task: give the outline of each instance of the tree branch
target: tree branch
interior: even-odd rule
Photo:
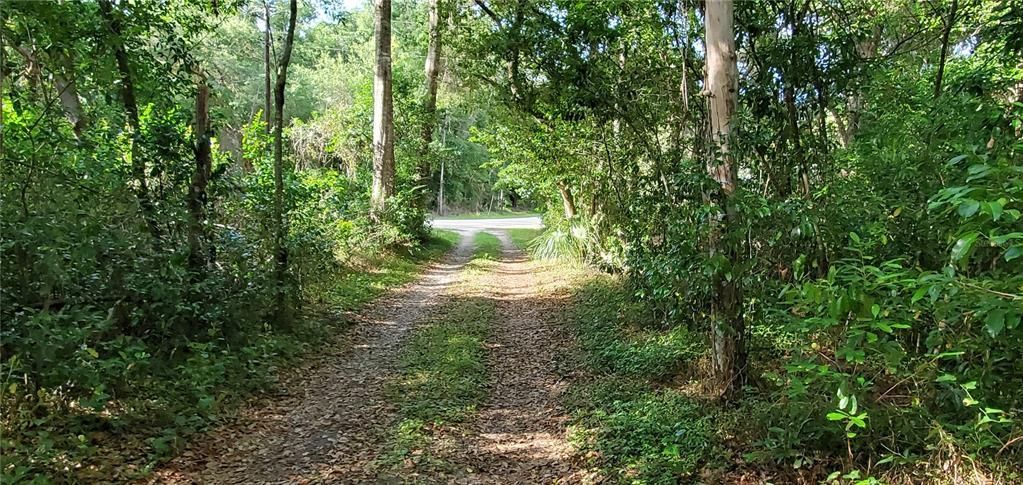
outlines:
[[[501,21],[500,17],[483,2],[483,0],[474,0],[474,2],[480,9],[482,11],[496,23],[498,27],[501,27]]]

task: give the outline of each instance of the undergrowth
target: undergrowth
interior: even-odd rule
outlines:
[[[508,229],[508,233],[513,243],[522,251],[527,251],[532,242],[543,233],[543,229],[517,228]]]
[[[684,327],[665,332],[641,327],[644,315],[637,307],[630,305],[619,278],[602,276],[593,279],[578,290],[571,320],[577,333],[592,378],[575,384],[568,394],[566,404],[572,416],[572,441],[580,455],[613,481],[625,483],[675,483],[681,480],[693,480],[706,467],[720,462],[720,446],[711,421],[712,415],[703,403],[681,391],[665,386],[664,382],[677,374],[680,368],[701,356],[703,345],[698,337],[688,332]]]
[[[904,401],[872,406],[867,416],[863,402],[840,393],[807,399],[813,386],[825,381],[837,370],[824,366],[798,366],[790,362],[793,334],[762,324],[754,335],[756,359],[763,364],[750,371],[753,378],[740,400],[726,405],[708,397],[697,381],[707,379],[705,337],[683,325],[665,325],[632,297],[623,277],[600,275],[578,289],[571,319],[591,377],[574,384],[565,401],[572,417],[572,440],[581,457],[615,483],[653,483],[758,481],[849,484],[900,483],[1016,483],[1018,476],[1011,443],[999,445],[994,434],[987,435],[1004,453],[986,457],[966,447],[970,443],[948,431],[949,425],[934,410],[940,394],[895,396]],[[860,439],[885,451],[884,458],[861,469],[847,463],[860,456],[852,440]],[[984,408],[988,415],[954,430],[967,437],[997,423],[998,409]],[[893,395],[907,383],[895,381],[884,386]],[[859,418],[867,423],[843,427],[841,419]],[[936,380],[921,379],[920,386]]]
[[[425,263],[447,252],[460,237],[451,231],[434,231],[432,238],[418,249],[380,253],[365,261],[361,268],[340,275],[328,292],[317,296],[288,332],[267,329],[237,347],[215,341],[191,344],[188,351],[169,355],[154,352],[140,343],[114,352],[104,348],[83,350],[73,357],[80,365],[127,369],[116,384],[98,387],[109,390],[65,405],[56,391],[40,394],[34,403],[4,397],[2,483],[72,483],[111,479],[130,480],[146,475],[156,463],[174,454],[192,434],[205,430],[218,420],[233,413],[239,403],[251,395],[273,388],[280,370],[326,342],[329,336],[343,329],[346,323],[335,317],[338,313],[359,308],[387,289],[413,280]]]

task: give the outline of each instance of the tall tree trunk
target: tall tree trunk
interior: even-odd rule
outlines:
[[[209,259],[203,253],[203,244],[206,239],[207,189],[212,168],[210,124],[209,119],[209,87],[204,74],[200,74],[197,82],[195,136],[195,166],[187,199],[187,203],[190,215],[190,223],[188,229],[189,259],[189,266],[193,271],[201,272]]]
[[[70,60],[62,53],[56,53],[53,58],[57,67],[53,73],[53,81],[60,98],[61,104],[67,118],[72,125],[76,138],[80,138],[87,125],[88,121],[81,104],[75,81],[73,68]]]
[[[795,102],[795,90],[791,79],[785,79],[783,91],[784,102],[786,109],[787,131],[787,138],[791,144],[793,157],[798,175],[796,176],[805,180],[805,156],[803,152],[801,141],[801,134],[799,129],[797,108]],[[808,187],[804,182],[803,187],[803,195],[806,196],[808,191]],[[790,177],[790,172],[785,172],[786,177]],[[785,193],[780,195],[786,196],[790,194]]]
[[[373,167],[373,180],[371,198],[371,218],[378,221],[386,209],[387,199],[393,195],[395,170],[394,163],[394,141],[391,54],[391,0],[375,0],[376,61],[374,84],[374,108],[373,141],[374,154]]]
[[[431,169],[429,155],[429,147],[433,138],[433,134],[436,124],[436,108],[438,85],[439,63],[441,52],[441,34],[439,8],[439,0],[429,0],[429,45],[424,67],[425,71],[426,91],[424,102],[424,121],[421,129],[422,143],[420,147],[418,173],[420,183],[425,186],[422,196],[422,204],[425,208],[432,196],[428,187],[431,176]]]
[[[737,106],[738,78],[735,39],[733,30],[734,8],[732,0],[717,0],[706,2],[707,89],[709,93],[709,110],[712,145],[715,149],[707,164],[708,175],[720,186],[718,201],[724,208],[724,220],[715,222],[711,229],[710,250],[712,256],[722,255],[732,260],[731,267],[737,267],[739,252],[729,247],[728,239],[721,236],[736,223],[737,214],[732,199],[738,186],[737,168],[730,150],[730,140],[734,135],[734,116]],[[720,271],[714,278],[715,295],[712,304],[713,369],[724,396],[729,397],[740,390],[745,381],[746,354],[740,278],[733,274],[729,279]]]
[[[146,225],[155,241],[159,241],[161,232],[156,221],[155,212],[155,207],[148,189],[146,169],[146,164],[140,149],[140,139],[141,133],[138,106],[129,59],[123,43],[123,31],[120,20],[114,12],[110,0],[99,0],[100,10],[110,34],[110,43],[113,48],[121,85],[121,96],[130,132],[130,145],[131,169],[135,184],[134,190]]]
[[[288,230],[284,216],[284,192],[283,133],[285,92],[288,68],[290,63],[297,18],[297,0],[290,0],[289,11],[289,22],[282,55],[279,61],[275,87],[274,138],[274,176],[275,186],[273,210],[275,229],[275,281],[276,285],[275,302],[275,319],[278,324],[286,324],[289,314],[286,299],[286,282],[288,266],[288,252],[286,240]]]
[[[269,3],[264,3],[264,14],[265,24],[263,48],[264,64],[264,107],[263,114],[266,133],[269,135],[271,131],[272,102],[271,79],[271,28]]]
[[[796,86],[803,84],[797,74],[800,70],[797,64],[798,59],[795,46],[802,30],[802,11],[797,11],[795,1],[789,4],[788,22],[792,35],[793,42],[789,49],[790,54],[787,72],[785,72],[784,79],[783,95],[786,108],[788,127],[788,138],[792,145],[795,166],[804,197],[809,197],[809,185],[807,161],[803,146],[798,119],[799,115],[796,103]]]
[[[574,218],[577,212],[574,197],[568,184],[563,181],[559,181],[557,185],[562,199],[565,218],[570,219]]]
[[[445,215],[444,187],[445,179],[445,161],[444,159],[441,160],[440,175],[439,183],[438,204],[438,212],[441,216]]]
[[[864,102],[862,90],[857,87],[849,95],[846,107],[848,123],[843,123],[838,116],[834,114],[841,136],[842,147],[846,148],[850,147],[860,129],[860,117],[864,108]],[[870,37],[857,42],[856,51],[861,62],[869,61],[875,57],[881,40],[882,29],[880,25],[875,25]]]
[[[437,205],[438,207],[438,212],[441,216],[445,215],[446,210],[445,205],[444,191],[445,183],[445,159],[441,158]],[[443,123],[439,125],[439,129],[440,133],[442,146],[446,144],[446,133],[449,125],[447,116],[445,116]]]
[[[944,22],[944,28],[941,39],[941,48],[934,85],[934,98],[940,97],[942,92],[942,86],[947,56],[949,47],[950,35],[957,20],[958,0],[952,0],[948,17]]]

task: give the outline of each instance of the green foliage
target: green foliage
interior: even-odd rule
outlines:
[[[449,249],[457,236],[446,232],[441,243],[431,237],[407,176],[383,225],[372,225],[367,216],[369,185],[364,173],[349,170],[371,153],[359,133],[369,133],[369,117],[354,109],[348,119],[329,119],[329,155],[311,161],[307,121],[334,99],[317,99],[314,91],[327,90],[328,65],[314,74],[306,70],[317,62],[338,59],[335,41],[352,33],[341,46],[349,60],[371,50],[372,21],[357,25],[312,21],[320,14],[308,3],[289,83],[285,119],[284,210],[289,263],[285,292],[296,318],[281,325],[269,323],[274,307],[274,185],[269,138],[262,120],[262,33],[253,18],[264,6],[239,2],[203,3],[111,2],[111,18],[121,26],[116,36],[96,3],[27,2],[3,8],[3,65],[2,98],[4,176],[0,182],[0,299],[3,429],[1,482],[134,480],[253,393],[271,389],[281,366],[324,341],[342,325],[323,315],[359,307],[388,287],[409,282],[424,262]],[[207,174],[197,170],[196,90],[200,77],[209,82],[214,155]],[[405,65],[405,108],[417,103],[409,93],[422,66]],[[335,96],[357,96],[372,76],[353,79]],[[275,38],[280,39],[287,9],[272,8]],[[419,8],[410,2],[397,10],[415,18]],[[123,42],[126,68],[113,54]],[[416,165],[408,148],[402,161],[405,168]],[[319,56],[325,45],[335,54]]]
[[[515,246],[524,251],[528,249],[529,245],[544,231],[540,229],[513,228],[508,230],[508,234]]]
[[[635,326],[645,319],[641,306],[630,304],[628,293],[619,278],[598,277],[579,289],[571,318],[591,372],[595,374],[594,382],[578,384],[571,389],[567,402],[573,417],[573,439],[579,451],[615,481],[625,483],[673,483],[695,477],[703,467],[715,461],[717,443],[705,406],[674,389],[657,389],[659,383],[676,375],[680,368],[702,355],[702,340],[681,326],[665,333]]]
[[[495,236],[486,232],[480,232],[475,235],[474,240],[476,247],[475,257],[478,259],[484,259],[494,261],[499,260],[501,255],[501,241]]]
[[[530,254],[537,259],[562,259],[579,261],[583,259],[584,252],[580,236],[586,237],[581,231],[576,231],[572,225],[566,222],[557,226],[546,228],[542,233],[531,240],[528,247]]]
[[[1010,481],[1019,476],[1019,368],[1021,287],[1020,102],[1019,9],[999,1],[900,4],[862,3],[835,11],[822,2],[734,2],[739,79],[737,109],[728,150],[738,189],[728,193],[707,175],[709,157],[721,158],[708,147],[703,13],[697,4],[548,0],[525,12],[508,2],[474,16],[456,42],[463,44],[461,69],[500,88],[508,113],[476,132],[476,140],[494,150],[503,185],[525,189],[552,213],[576,205],[568,221],[548,217],[548,230],[530,245],[537,256],[571,256],[623,274],[628,295],[609,307],[637,309],[608,317],[582,300],[581,341],[596,369],[673,382],[715,377],[688,366],[722,313],[741,319],[749,355],[747,397],[738,405],[754,416],[738,434],[757,445],[737,445],[759,468],[774,463],[810,471],[799,479],[871,483],[877,469],[894,477],[937,477],[956,462],[970,462],[985,477]],[[490,14],[499,17],[502,28],[491,28]]]
[[[462,421],[472,416],[486,395],[487,370],[484,360],[486,351],[484,343],[491,322],[496,314],[493,302],[487,299],[471,297],[456,297],[441,304],[435,316],[415,330],[399,356],[401,371],[400,376],[390,389],[389,394],[398,407],[398,423],[388,451],[382,460],[386,465],[399,466],[408,460],[420,467],[445,468],[443,461],[431,452],[432,441],[444,433],[444,426]],[[477,249],[470,265],[493,261],[499,249],[498,238],[486,233],[478,233],[476,237]]]
[[[621,280],[609,278],[597,280],[586,285],[577,294],[576,319],[581,345],[588,355],[591,367],[598,372],[623,375],[646,380],[660,381],[674,377],[680,368],[703,354],[703,338],[684,327],[674,327],[667,332],[643,327],[650,315],[639,305],[632,304],[623,290]]]
[[[74,355],[74,359],[58,358],[60,340],[51,341],[47,346],[21,347],[33,350],[35,354],[14,354],[3,363],[4,407],[12,412],[5,415],[3,482],[18,482],[19,478],[39,474],[57,479],[85,478],[81,470],[60,470],[57,466],[65,460],[96,464],[100,476],[115,472],[117,466],[126,466],[120,473],[138,473],[130,467],[149,464],[175,453],[189,435],[205,429],[251,393],[272,390],[280,368],[325,341],[331,334],[340,330],[343,322],[311,316],[303,319],[287,333],[248,330],[242,345],[221,339],[188,343],[169,356],[159,345],[130,336],[98,341],[89,335],[106,327],[93,328],[86,325],[89,314],[63,313],[39,321],[35,328],[48,333],[34,338],[67,338],[67,355]],[[334,284],[319,299],[331,314],[355,310],[389,288],[411,281],[425,263],[447,252],[458,241],[458,234],[438,230],[423,248],[407,253],[383,252],[364,262],[365,270],[352,269],[335,276]],[[70,383],[68,388],[48,388],[29,380],[36,394],[27,394],[23,378],[34,364],[44,370],[39,377]],[[136,449],[123,464],[107,458],[125,453],[125,442]],[[75,334],[57,333],[57,329],[77,329]]]
[[[703,414],[703,407],[680,393],[670,390],[632,393],[622,392],[620,383],[610,382],[584,391],[592,394],[589,410],[577,412],[575,441],[582,452],[590,453],[591,459],[608,471],[608,475],[613,481],[621,483],[676,483],[692,479],[715,458],[713,423],[709,417]]]
[[[422,1],[395,2],[393,67],[398,191],[378,225],[368,219],[374,50],[372,8],[344,12],[304,1],[285,111],[284,231],[290,266],[284,289],[298,320],[270,325],[275,293],[274,183],[263,111],[263,11],[277,40],[288,15],[276,2],[6,2],[2,16],[3,176],[0,182],[0,368],[5,482],[49,475],[59,480],[97,481],[89,473],[120,438],[139,453],[124,460],[145,465],[171,452],[245,393],[265,388],[276,367],[332,330],[308,315],[362,305],[385,287],[408,281],[416,263],[441,249],[428,241],[427,211],[443,187],[448,208],[478,212],[535,207],[545,209],[548,229],[539,235],[511,234],[536,257],[583,260],[622,276],[582,290],[578,329],[591,366],[601,376],[639,384],[634,394],[601,400],[585,413],[603,462],[620,479],[690,479],[709,460],[704,415],[735,419],[735,413],[702,411],[675,390],[652,388],[704,377],[699,366],[712,326],[725,311],[746,326],[750,379],[738,409],[750,412],[738,447],[754,466],[807,469],[811,480],[872,482],[876,469],[898,478],[961,480],[955,464],[966,462],[993,480],[1019,481],[1023,262],[1020,25],[1018,1],[861,2],[840,7],[821,1],[734,2],[739,83],[728,157],[708,147],[703,13],[698,2],[536,0],[455,6],[445,26],[445,68],[432,144],[423,148],[422,62],[427,46]],[[210,86],[214,161],[206,174],[199,161],[196,97],[199,78]],[[738,184],[734,192],[707,176],[708,157],[731,160]],[[417,410],[401,431],[410,437],[433,419]],[[480,234],[487,253],[470,270],[495,264],[495,242]],[[697,432],[670,437],[672,419]]]

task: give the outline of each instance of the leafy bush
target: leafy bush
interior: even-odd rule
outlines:
[[[673,390],[649,391],[624,391],[620,381],[611,381],[577,390],[590,396],[587,409],[576,411],[574,418],[575,433],[573,439],[579,451],[608,472],[611,479],[623,483],[676,483],[694,478],[705,466],[717,460],[712,420],[703,414],[704,406]]]
[[[567,402],[572,414],[576,449],[616,481],[626,483],[674,483],[695,477],[703,467],[714,461],[717,439],[704,405],[673,389],[657,389],[660,385],[676,376],[681,368],[702,355],[704,346],[701,338],[682,325],[668,329],[638,327],[649,315],[633,302],[620,277],[597,277],[578,290],[571,320],[596,381],[576,384],[569,394]]]
[[[666,331],[656,328],[642,328],[649,318],[641,307],[631,303],[619,279],[610,278],[593,281],[580,290],[576,296],[577,302],[575,319],[582,346],[586,351],[594,371],[634,376],[642,379],[663,380],[673,378],[682,366],[693,361],[704,352],[703,337],[682,326],[672,327]]]

